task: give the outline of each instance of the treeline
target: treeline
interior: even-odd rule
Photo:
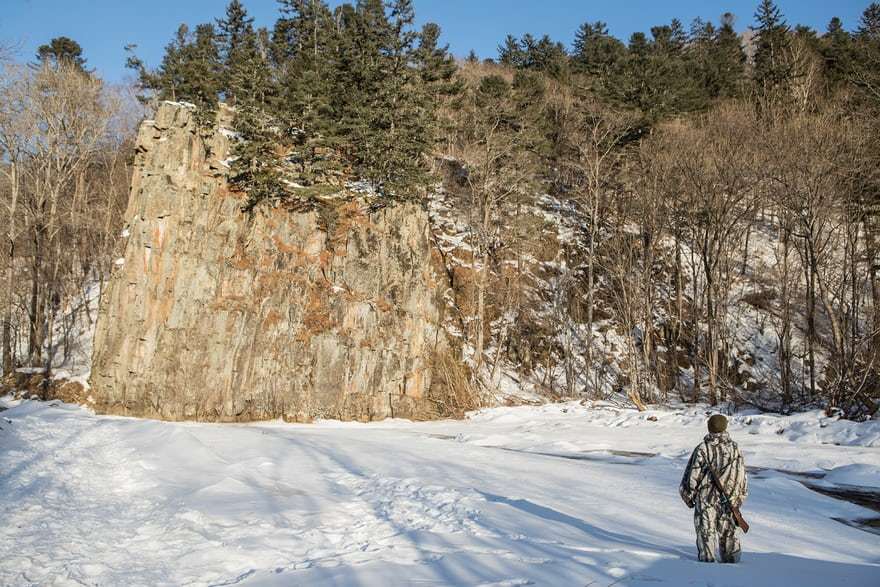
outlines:
[[[875,3],[865,10],[860,28],[852,33],[845,30],[839,17],[831,19],[823,35],[806,26],[789,26],[779,8],[770,0],[762,0],[754,17],[755,23],[743,38],[734,30],[735,18],[730,12],[722,15],[717,25],[697,18],[686,28],[678,19],[651,28],[649,36],[642,32],[635,32],[625,44],[611,35],[604,22],[584,23],[578,28],[571,50],[545,36],[539,39],[527,34],[521,40],[509,35],[498,49],[498,62],[516,69],[540,71],[564,83],[588,86],[607,101],[620,106],[637,109],[651,121],[684,113],[704,110],[719,99],[749,96],[760,99],[805,99],[804,93],[818,89],[804,86],[822,83],[826,92],[854,83],[870,88],[872,38],[880,15]]]
[[[445,47],[438,46],[440,28],[431,23],[415,31],[412,0],[361,0],[355,5],[345,4],[332,11],[323,0],[279,0],[280,16],[271,30],[254,28],[252,19],[238,0],[231,0],[222,19],[197,26],[192,33],[186,25],[181,26],[157,70],[151,71],[134,55],[127,63],[139,73],[140,86],[152,98],[194,102],[209,122],[219,99],[235,108],[235,129],[243,140],[236,145],[232,182],[248,193],[250,206],[260,201],[282,199],[291,195],[281,180],[281,167],[287,162],[298,166],[298,182],[306,185],[327,180],[334,172],[368,180],[388,197],[408,197],[428,180],[426,155],[433,147],[439,132],[436,110],[445,95],[456,92],[455,64]],[[289,147],[282,162],[278,147]]]
[[[107,86],[87,69],[79,44],[61,36],[40,47],[33,64],[0,63],[0,204],[3,215],[2,283],[0,287],[2,369],[5,374],[22,365],[42,367],[48,372],[53,365],[62,364],[81,342],[73,338],[97,317],[88,308],[89,289],[98,289],[109,274],[127,197],[135,120],[126,109],[124,91]]]
[[[466,96],[466,88],[447,47],[439,45],[440,28],[431,22],[416,31],[412,0],[363,0],[331,10],[324,0],[279,0],[279,17],[271,28],[256,28],[240,0],[231,0],[223,17],[193,28],[181,24],[157,69],[150,69],[132,52],[127,65],[137,72],[143,100],[180,100],[196,104],[204,122],[211,122],[219,101],[235,107],[235,128],[244,140],[238,143],[232,180],[250,194],[250,202],[290,197],[279,170],[289,163],[298,164],[298,182],[319,183],[334,174],[369,180],[387,196],[413,197],[429,182],[430,157],[453,132],[448,116]],[[498,57],[483,63],[534,74],[588,94],[608,105],[639,113],[645,128],[672,117],[706,110],[724,99],[748,98],[764,105],[800,102],[803,107],[819,93],[826,96],[855,85],[870,93],[877,87],[871,54],[872,32],[878,18],[875,4],[866,9],[860,30],[848,33],[838,18],[832,19],[823,35],[805,26],[790,27],[772,0],[761,0],[751,32],[743,39],[734,31],[735,16],[724,13],[717,24],[696,19],[687,28],[678,20],[651,28],[650,35],[637,31],[625,44],[611,35],[603,21],[583,23],[578,29],[571,49],[545,36],[507,37],[498,48]],[[472,66],[480,61],[472,51],[466,62]],[[282,158],[274,144],[290,148]]]

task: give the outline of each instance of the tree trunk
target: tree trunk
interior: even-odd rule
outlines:
[[[866,259],[871,292],[872,310],[872,350],[871,355],[874,365],[880,366],[880,246],[878,246],[878,230],[871,221],[872,217],[870,211],[865,214],[866,218],[863,222],[863,228],[865,244]]]
[[[595,218],[591,218],[591,227],[589,236],[590,240],[588,247],[587,272],[587,293],[586,338],[586,363],[588,387],[588,393],[593,394],[597,393],[598,385],[593,373],[594,367],[593,354],[594,338],[593,330],[594,314],[594,305],[595,255],[595,248],[596,232],[594,228],[596,222]]]
[[[809,387],[811,400],[816,397],[815,349],[815,317],[816,295],[815,269],[816,265],[813,253],[811,240],[807,240],[804,245],[806,258],[805,269],[807,273],[807,328]]]
[[[29,316],[28,365],[37,365],[41,362],[42,348],[43,300],[41,283],[42,263],[42,227],[38,224],[34,229],[35,233],[33,238],[34,252],[32,264],[32,272]]]
[[[9,241],[9,257],[6,280],[6,304],[3,321],[2,330],[2,369],[3,373],[10,373],[14,371],[14,342],[12,335],[13,305],[13,291],[15,283],[14,276],[15,252],[14,238]],[[10,225],[15,221],[10,217]]]
[[[780,373],[780,381],[782,389],[782,401],[785,408],[789,408],[792,402],[791,379],[791,309],[789,287],[789,242],[790,238],[788,232],[784,231],[782,238],[783,249],[781,302],[782,306],[780,327],[778,336]]]
[[[11,193],[7,231],[8,248],[9,252],[6,279],[6,299],[2,330],[2,372],[11,373],[15,367],[14,349],[15,343],[12,334],[12,327],[14,300],[15,272],[15,231],[17,206],[19,193],[19,186],[18,167],[16,159],[13,157],[9,164],[9,177]]]
[[[481,241],[479,247],[480,266],[477,278],[477,314],[476,318],[477,325],[475,349],[475,363],[474,376],[479,379],[479,373],[483,363],[484,340],[485,334],[485,292],[488,275],[488,256],[487,251],[488,231],[491,217],[489,204],[484,202],[483,211]]]
[[[717,313],[715,291],[715,281],[713,273],[713,268],[708,258],[704,254],[703,261],[703,267],[706,279],[706,307],[707,315],[706,357],[709,391],[709,399],[710,405],[717,405],[718,401],[717,386],[717,348],[716,317]]]

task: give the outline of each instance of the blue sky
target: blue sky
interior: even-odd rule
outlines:
[[[729,11],[738,16],[737,27],[741,30],[751,24],[757,0],[414,0],[418,22],[437,22],[444,31],[444,40],[456,55],[465,56],[472,47],[482,57],[494,56],[496,47],[508,32],[518,36],[528,32],[539,35],[546,33],[555,39],[570,43],[579,24],[585,21],[604,20],[612,32],[625,41],[634,30],[647,31],[653,25],[665,23],[676,17],[687,24],[696,16],[715,21],[721,13]],[[205,22],[222,15],[227,0],[0,0],[0,40],[17,44],[20,59],[31,60],[37,46],[56,36],[68,36],[80,42],[89,63],[99,74],[112,81],[121,81],[126,75],[124,45],[131,43],[138,44],[138,54],[152,67],[160,61],[164,47],[179,24]],[[832,16],[841,16],[847,29],[855,28],[862,12],[871,0],[777,0],[790,23],[802,23],[822,31]],[[243,0],[258,25],[270,25],[277,17],[276,0]]]

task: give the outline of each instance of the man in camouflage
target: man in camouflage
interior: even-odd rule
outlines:
[[[721,563],[735,563],[740,560],[741,548],[736,533],[737,528],[732,513],[724,503],[708,472],[711,467],[733,507],[740,507],[747,497],[748,487],[744,461],[736,443],[732,441],[726,431],[727,419],[721,415],[713,415],[708,422],[709,431],[702,443],[695,448],[691,456],[680,485],[680,495],[687,506],[694,509],[694,516],[699,560],[705,562],[715,562],[715,544],[719,546]]]

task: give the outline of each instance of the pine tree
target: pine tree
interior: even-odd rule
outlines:
[[[330,143],[331,137],[338,133],[335,114],[331,105],[334,93],[345,90],[334,86],[336,32],[333,15],[323,0],[280,0],[282,16],[276,23],[272,35],[272,57],[278,72],[280,87],[276,109],[286,124],[300,130],[300,159],[303,163],[316,160],[316,150]]]
[[[739,38],[733,27],[733,14],[727,13],[721,17],[720,26],[716,29],[713,24],[697,19],[692,23],[690,41],[687,48],[689,65],[698,84],[707,98],[712,99],[733,97],[738,94],[744,73],[746,56]]]
[[[217,47],[215,27],[211,24],[198,24],[195,30],[194,39],[183,48],[180,65],[182,71],[181,82],[179,89],[181,99],[191,102],[197,106],[197,117],[203,126],[212,124],[217,106],[221,85],[221,63]]]
[[[515,120],[514,124],[517,128],[521,147],[533,155],[541,157],[546,160],[550,158],[553,145],[551,139],[554,121],[547,116],[546,104],[547,84],[546,77],[535,71],[529,70],[516,71],[511,89],[511,99],[515,114]]]
[[[217,35],[217,39],[221,46],[221,55],[225,60],[229,60],[231,56],[242,43],[249,32],[253,30],[252,24],[254,19],[248,15],[246,10],[239,0],[231,0],[226,9],[225,18],[216,20]]]
[[[716,97],[718,82],[713,64],[713,55],[715,47],[716,33],[714,25],[710,22],[705,22],[700,18],[696,18],[691,22],[688,46],[686,52],[688,70],[708,97]]]
[[[693,19],[690,26],[689,38],[690,44],[697,43],[704,45],[709,45],[713,40],[716,33],[714,25],[710,22],[705,22],[700,16]]]
[[[503,43],[498,46],[498,56],[499,62],[506,66],[518,68],[523,66],[525,62],[525,51],[520,41],[511,35],[507,35]]]
[[[757,26],[752,28],[756,33],[756,51],[754,61],[754,80],[760,94],[767,99],[774,99],[779,97],[780,92],[785,92],[794,74],[794,69],[790,59],[789,51],[791,46],[789,35],[790,30],[781,12],[772,0],[762,0],[755,15]]]
[[[217,41],[219,48],[219,57],[223,66],[223,73],[220,80],[224,96],[229,103],[235,104],[239,88],[234,87],[234,80],[241,80],[247,73],[242,70],[248,66],[248,61],[253,59],[253,54],[256,50],[256,40],[252,24],[254,19],[248,16],[247,12],[239,0],[231,0],[226,9],[225,18],[217,20]]]
[[[182,87],[184,83],[184,68],[183,64],[184,56],[189,40],[189,28],[186,24],[182,24],[178,27],[174,39],[165,47],[165,53],[157,71],[153,73],[147,71],[140,60],[136,58],[130,58],[129,65],[134,64],[140,67],[140,85],[143,90],[154,91],[158,99],[175,101],[179,99],[184,99],[182,95]]]
[[[240,105],[264,110],[268,112],[272,111],[271,105],[275,92],[274,82],[272,78],[269,60],[268,34],[265,30],[255,31],[251,28],[242,36],[234,54],[234,59],[224,75],[228,83],[227,90],[233,98],[236,109]]]
[[[129,44],[125,46],[125,50],[128,55],[125,63],[125,67],[134,71],[137,77],[135,87],[139,92],[136,96],[137,100],[143,104],[149,103],[152,98],[150,94],[151,90],[159,87],[159,82],[155,73],[148,70],[143,60],[136,55],[137,44]],[[166,46],[166,58],[170,46]]]
[[[476,53],[473,49],[471,49],[468,54],[466,58],[466,62],[470,64],[475,64],[479,62],[479,58]]]
[[[634,56],[643,57],[649,53],[650,45],[647,36],[642,32],[637,31],[631,35],[627,47],[630,54]]]
[[[628,55],[615,69],[613,75],[604,86],[604,93],[614,101],[628,107],[640,109],[650,121],[655,121],[670,115],[699,109],[705,106],[706,96],[698,82],[698,77],[686,60],[684,31],[680,23],[674,20],[671,25],[652,27],[652,42],[641,32],[634,33],[630,39]]]
[[[563,44],[552,40],[546,33],[539,39],[535,39],[530,35],[526,35],[523,40],[526,56],[525,68],[543,72],[556,79],[564,79],[568,73],[568,54]]]
[[[568,55],[563,43],[555,42],[547,35],[537,38],[530,34],[525,34],[520,41],[509,34],[505,39],[504,43],[498,47],[499,59],[502,64],[518,69],[530,69],[544,72],[557,79],[564,79],[568,73]]]
[[[719,27],[716,34],[712,59],[717,81],[715,97],[734,97],[739,93],[741,84],[744,76],[747,57],[740,39],[734,28],[734,15],[728,12],[722,15]]]
[[[851,82],[856,88],[861,99],[876,115],[880,115],[880,3],[875,2],[868,6],[863,13],[860,24],[854,39],[855,43],[853,54],[851,71],[848,77]]]
[[[872,2],[864,11],[860,21],[860,25],[856,34],[860,39],[880,39],[880,3],[876,2]]]
[[[288,195],[282,182],[284,161],[278,150],[284,147],[284,138],[277,124],[277,119],[269,112],[255,103],[248,101],[236,105],[234,127],[239,136],[231,151],[235,157],[230,170],[230,183],[248,194],[244,210],[251,210],[258,204],[265,201],[275,201],[285,199]]]
[[[420,36],[413,29],[415,15],[411,0],[393,0],[390,5],[388,42],[391,47],[380,52],[388,53],[390,74],[381,85],[383,99],[377,106],[380,112],[379,121],[387,123],[388,131],[377,133],[377,144],[383,145],[383,152],[364,168],[371,173],[377,166],[379,173],[373,177],[386,185],[399,197],[411,196],[405,192],[424,185],[427,179],[427,163],[425,156],[433,146],[434,106],[428,89],[445,87],[451,92],[451,59],[447,59],[447,50],[435,46],[440,33],[439,27],[430,29],[423,52],[425,60],[420,64],[429,66],[429,71],[424,72],[431,81],[429,86],[425,85],[423,76],[411,66],[420,62],[418,43]]]
[[[573,59],[577,69],[598,76],[607,76],[611,71],[626,55],[626,48],[623,43],[609,34],[607,26],[604,22],[598,21],[594,23],[583,23],[576,33],[573,45]]]
[[[288,195],[283,182],[283,168],[285,163],[282,151],[292,139],[284,133],[286,128],[280,121],[272,106],[275,90],[270,68],[268,31],[261,29],[255,32],[249,22],[241,18],[242,27],[228,29],[225,37],[227,50],[226,91],[234,103],[234,128],[239,137],[233,147],[234,160],[230,172],[230,182],[249,195],[244,209],[249,210],[261,202],[285,199]],[[230,34],[230,30],[236,31],[235,35]],[[228,42],[234,38],[235,44]]]
[[[346,89],[332,96],[332,107],[339,126],[336,141],[358,172],[377,182],[381,181],[383,170],[374,169],[372,173],[367,173],[367,168],[372,167],[381,155],[382,141],[378,134],[390,131],[390,121],[386,115],[387,89],[383,87],[391,73],[392,63],[389,57],[391,28],[381,0],[360,0],[355,8],[344,4],[337,13],[341,25],[336,66],[334,72],[334,87]]]
[[[673,58],[680,57],[687,42],[687,37],[680,21],[674,18],[670,25],[652,27],[651,31],[653,38],[652,44],[654,53]]]
[[[76,41],[67,37],[62,36],[54,38],[47,44],[41,45],[37,50],[36,56],[40,64],[47,65],[56,69],[61,65],[72,66],[84,72],[86,61],[82,56],[82,48]]]
[[[423,87],[431,102],[431,107],[435,110],[447,99],[460,93],[462,89],[462,82],[455,77],[457,66],[454,59],[450,53],[448,45],[440,46],[439,41],[441,30],[436,23],[428,23],[423,26],[418,38],[418,45],[414,53],[415,61],[414,65],[418,69]]]
[[[825,66],[827,80],[833,87],[845,81],[852,68],[852,43],[851,36],[843,27],[842,21],[837,17],[833,17],[829,23],[826,32],[822,39],[821,53]]]
[[[209,125],[213,123],[220,87],[221,64],[217,48],[215,29],[212,24],[202,24],[197,26],[194,34],[191,34],[187,25],[183,24],[178,29],[174,38],[166,47],[162,62],[155,71],[148,70],[144,64],[133,52],[135,46],[131,45],[125,48],[131,53],[127,60],[126,65],[138,74],[138,87],[143,92],[138,98],[145,102],[157,100],[187,101],[197,106],[197,119],[201,125]]]
[[[390,3],[388,13],[382,0],[361,0],[353,9],[344,5],[336,16],[341,25],[335,72],[335,86],[345,90],[334,93],[333,110],[339,121],[339,140],[355,170],[360,176],[370,181],[388,195],[407,196],[427,179],[425,155],[432,145],[431,131],[434,113],[421,81],[421,75],[412,65],[418,62],[417,34],[412,28],[414,14],[410,0],[396,0]]]

